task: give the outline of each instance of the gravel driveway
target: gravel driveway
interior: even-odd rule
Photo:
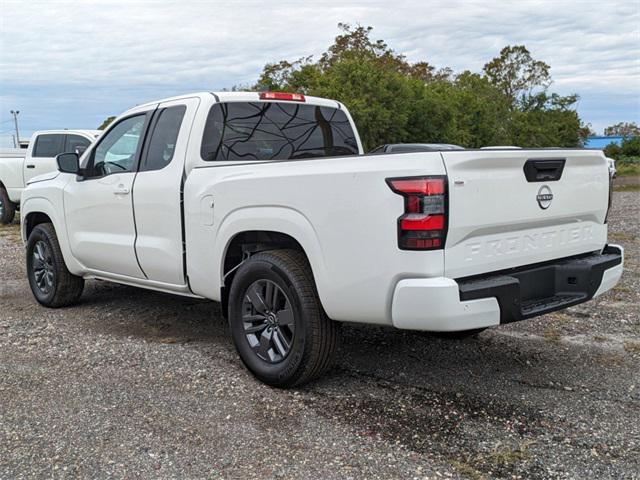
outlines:
[[[26,283],[17,224],[0,230],[0,478],[308,478],[313,479],[354,478],[640,478],[640,191],[615,193],[610,239],[627,247],[626,270],[621,285],[600,299],[557,314],[486,331],[467,340],[447,340],[424,334],[375,327],[343,326],[344,341],[335,370],[320,381],[300,390],[278,391],[256,382],[240,364],[216,304],[93,281],[88,283],[79,306],[50,311],[37,306]]]

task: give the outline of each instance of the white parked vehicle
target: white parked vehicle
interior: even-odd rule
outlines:
[[[615,163],[615,159],[614,159],[607,157],[606,158],[606,159],[608,163],[609,172],[611,177],[615,179],[617,171]]]
[[[98,135],[100,131],[86,130],[51,130],[35,132],[32,136],[27,149],[14,149],[0,150],[0,223],[9,223],[13,220],[16,209],[20,203],[21,194],[28,182],[33,178],[43,174],[57,171],[56,156],[64,152],[71,152],[82,153]]]
[[[224,92],[185,95],[138,106],[121,115],[82,157],[66,153],[58,157],[60,173],[28,186],[22,198],[28,279],[38,302],[49,307],[67,306],[80,298],[85,279],[93,278],[221,302],[239,355],[254,375],[268,384],[283,387],[304,383],[325,372],[336,349],[339,321],[389,325],[402,329],[447,332],[476,330],[532,317],[584,302],[612,288],[621,277],[623,249],[607,243],[607,218],[610,196],[608,167],[602,152],[583,150],[472,150],[363,155],[361,143],[348,111],[340,102],[295,94],[277,93]]]

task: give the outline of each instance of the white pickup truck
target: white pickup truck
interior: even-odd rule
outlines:
[[[20,204],[21,194],[28,182],[34,177],[57,170],[57,166],[55,158],[58,154],[65,152],[83,153],[100,132],[91,130],[50,130],[34,132],[30,139],[28,150],[20,149],[0,150],[0,223],[5,224],[12,222],[17,208]]]
[[[532,317],[584,302],[612,288],[622,275],[623,249],[607,243],[607,217],[611,196],[607,164],[602,152],[585,150],[455,150],[365,155],[350,115],[342,103],[298,94],[221,92],[186,95],[139,106],[122,114],[84,155],[64,154],[57,157],[60,171],[29,185],[23,196],[22,209],[28,279],[36,300],[46,307],[62,307],[77,301],[82,292],[84,279],[97,279],[221,302],[239,355],[250,371],[263,382],[280,387],[299,385],[326,371],[337,345],[339,321],[395,326],[401,329],[446,332],[472,331]]]

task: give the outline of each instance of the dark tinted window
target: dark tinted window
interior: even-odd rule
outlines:
[[[157,120],[154,127],[145,161],[141,169],[145,171],[162,169],[171,162],[174,154],[177,139],[181,124],[186,110],[186,106],[176,106],[163,109],[158,114]]]
[[[66,141],[65,152],[77,152],[77,148],[83,151],[90,145],[91,142],[92,141],[82,136],[70,134],[66,136]]]
[[[208,161],[223,160],[258,160],[289,159],[359,154],[355,136],[347,117],[343,111],[338,109],[297,103],[260,103],[237,102],[217,104],[212,107],[209,113],[204,132],[201,153],[203,159]]]
[[[32,156],[35,157],[54,157],[59,154],[64,152],[65,135],[61,134],[44,134],[37,137]]]

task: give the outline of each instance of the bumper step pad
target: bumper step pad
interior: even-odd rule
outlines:
[[[593,297],[601,283],[604,271],[622,263],[622,254],[619,248],[607,246],[602,253],[595,253],[572,257],[480,276],[457,280],[459,288],[461,300],[471,300],[490,297],[495,297],[500,305],[500,323],[507,323],[526,319],[585,302]]]

